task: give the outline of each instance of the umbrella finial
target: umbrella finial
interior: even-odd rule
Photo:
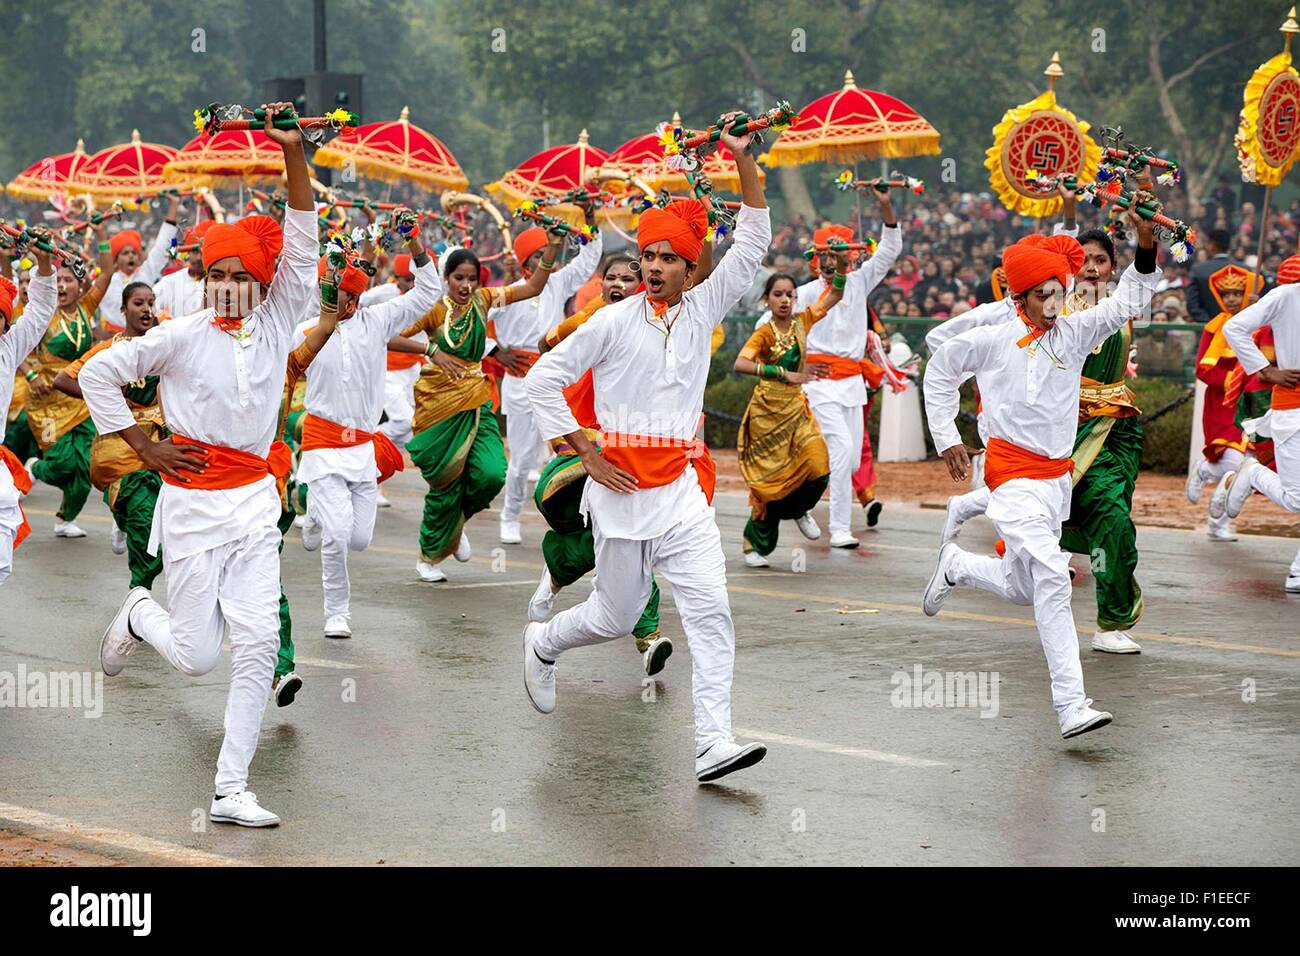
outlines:
[[[85,153],[84,140],[83,138],[78,138],[74,151],[74,153],[83,154]]]
[[[1279,29],[1284,35],[1284,50],[1289,53],[1293,36],[1300,32],[1300,23],[1297,23],[1295,6],[1291,6],[1286,20]]]
[[[408,106],[404,106],[399,117],[399,121],[403,123],[409,123],[410,111]]]
[[[583,128],[580,133],[577,141],[579,145],[587,145],[589,141],[589,137],[587,129]]]
[[[140,133],[138,129],[133,129],[131,139],[132,144],[137,144],[141,143],[141,137]]]
[[[1048,77],[1048,89],[1054,91],[1057,80],[1064,75],[1059,56],[1059,51],[1053,53],[1052,58],[1047,67],[1044,71],[1044,75]]]
[[[671,125],[675,127],[679,127],[682,121],[679,112],[675,110],[672,117]]]
[[[846,69],[844,77],[844,90],[847,90],[856,88],[855,79],[853,73],[850,69]]]

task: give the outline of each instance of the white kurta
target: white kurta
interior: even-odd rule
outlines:
[[[537,653],[550,660],[575,647],[618,639],[631,632],[650,592],[652,572],[668,579],[691,653],[696,754],[732,738],[730,707],[735,638],[726,587],[725,561],[717,525],[692,466],[668,485],[621,494],[587,480],[581,508],[591,519],[596,560],[594,589],[589,599],[547,621],[533,643]],[[752,283],[772,238],[768,210],[741,206],[733,244],[706,281],[683,294],[679,306],[668,309],[671,328],[653,314],[643,293],[604,307],[572,335],[538,361],[524,381],[542,437],[549,440],[579,430],[562,391],[592,368],[597,418],[606,432],[689,440],[699,431],[714,328]]]
[[[153,286],[155,297],[155,314],[161,316],[164,312],[173,319],[189,315],[204,309],[204,282],[203,278],[195,279],[190,276],[188,268],[182,268],[160,278]]]
[[[52,318],[57,304],[57,288],[54,274],[45,277],[33,272],[27,293],[27,304],[22,315],[0,339],[0,407],[7,410],[12,399],[13,384],[16,369],[38,345]],[[20,497],[8,468],[0,466],[0,584],[8,577],[12,563],[13,539],[23,520],[19,505]]]
[[[106,321],[120,327],[125,325],[122,309],[122,291],[131,282],[143,282],[152,286],[158,282],[168,262],[171,243],[178,230],[177,225],[164,221],[146,257],[137,270],[129,276],[119,271],[114,272],[100,305],[100,311]]]
[[[380,304],[359,306],[353,316],[338,323],[337,329],[313,360],[306,373],[307,382],[304,405],[308,414],[358,431],[374,432],[383,412],[388,340],[436,305],[444,290],[437,266],[430,260],[424,266],[415,268],[416,282],[412,290],[404,295],[390,296]],[[308,483],[325,474],[336,474],[349,481],[373,481],[376,475],[373,445],[367,443],[345,448],[302,451],[296,480]],[[312,319],[296,327],[291,346],[300,344],[317,319]]]

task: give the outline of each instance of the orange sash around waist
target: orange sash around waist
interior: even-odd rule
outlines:
[[[11,473],[15,487],[22,494],[27,494],[32,489],[32,480],[23,464],[11,450],[0,444],[0,461]],[[20,507],[22,521],[16,532],[13,544],[15,551],[29,534],[31,529],[25,514]]]
[[[1279,410],[1288,410],[1300,408],[1300,386],[1290,388],[1274,384],[1272,392],[1271,408]]]
[[[388,480],[394,473],[404,470],[404,462],[400,451],[387,435],[381,432],[372,433],[352,428],[346,428],[334,422],[307,414],[303,418],[301,451],[353,447],[368,442],[373,442],[376,465],[379,471],[377,480],[381,483]]]
[[[583,428],[598,429],[599,425],[597,421],[594,406],[594,383],[592,370],[588,370],[580,380],[564,389],[563,393],[567,403],[578,424]]]
[[[512,354],[525,356],[527,360],[527,366],[523,372],[516,372],[502,365],[502,366],[508,376],[523,378],[531,368],[541,357],[541,353],[522,349],[509,349]]]
[[[278,480],[288,476],[292,463],[292,454],[287,445],[279,441],[273,443],[266,458],[247,452],[207,443],[173,433],[171,438],[172,444],[198,446],[204,452],[205,466],[204,473],[184,472],[189,481],[182,481],[166,474],[159,474],[163,481],[178,487],[206,490],[227,490],[253,484],[269,474]]]
[[[837,380],[860,376],[865,373],[861,361],[831,354],[811,353],[805,356],[806,364],[824,364],[830,367],[829,379]]]
[[[606,433],[602,439],[601,455],[611,463],[634,476],[640,488],[661,487],[672,483],[683,473],[688,464],[695,466],[698,479],[707,501],[711,504],[716,484],[716,466],[704,442],[700,438],[685,439]]]
[[[386,371],[395,371],[404,370],[426,362],[427,360],[424,356],[417,354],[389,350],[386,354]]]
[[[984,477],[989,490],[993,491],[1007,481],[1018,478],[1045,479],[1055,479],[1072,472],[1074,467],[1073,459],[1051,459],[994,436],[986,444]]]

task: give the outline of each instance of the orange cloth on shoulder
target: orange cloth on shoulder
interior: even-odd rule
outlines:
[[[1025,237],[1005,249],[1003,255],[1003,266],[1010,290],[1015,293],[1023,293],[1054,277],[1065,287],[1082,266],[1085,258],[1082,246],[1073,237],[1061,235],[1049,236],[1039,234]]]
[[[221,259],[232,257],[238,258],[247,272],[263,285],[268,285],[274,276],[275,262],[283,247],[283,235],[280,225],[269,216],[250,216],[231,224],[219,223],[209,228],[203,239],[202,257],[205,270]]]
[[[708,231],[708,220],[706,207],[696,199],[671,201],[665,208],[651,208],[641,215],[637,232],[638,247],[642,250],[655,242],[668,241],[675,253],[690,262],[697,262],[702,251],[704,238]]]

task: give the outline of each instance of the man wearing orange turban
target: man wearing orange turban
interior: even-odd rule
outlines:
[[[1230,317],[1223,326],[1223,333],[1244,371],[1271,388],[1271,403],[1264,420],[1258,420],[1253,430],[1271,435],[1276,472],[1252,458],[1245,458],[1233,474],[1223,476],[1210,503],[1211,517],[1235,518],[1256,490],[1288,512],[1300,513],[1300,281],[1300,254],[1286,259],[1278,269],[1276,288]],[[1296,554],[1284,583],[1285,592],[1300,595],[1300,552]],[[1264,344],[1271,331],[1273,357],[1269,357]]]
[[[279,559],[281,502],[275,476],[287,475],[292,458],[276,433],[294,328],[317,300],[316,266],[318,245],[316,213],[299,129],[276,129],[274,119],[292,113],[291,103],[267,105],[263,132],[283,150],[288,196],[283,228],[263,216],[211,227],[202,241],[209,308],[156,326],[145,335],[120,342],[87,361],[78,379],[100,434],[118,434],[164,481],[158,498],[159,542],[166,572],[169,610],[162,607],[142,588],[133,588],[111,621],[101,643],[101,667],[108,676],[119,674],[140,644],[149,643],[167,662],[189,676],[202,676],[216,667],[227,631],[231,652],[230,685],[210,816],[213,821],[255,827],[278,825],[279,818],[261,806],[246,786],[279,649]],[[151,441],[135,422],[123,395],[123,386],[150,375],[158,376],[172,438],[159,442]]]
[[[924,395],[931,434],[955,481],[968,478],[969,456],[955,425],[961,382],[973,374],[980,389],[987,431],[985,477],[989,492],[987,514],[1007,547],[1004,558],[979,556],[964,550],[951,540],[944,544],[922,602],[926,615],[937,615],[954,586],[967,585],[990,591],[1020,605],[1033,605],[1051,679],[1052,700],[1063,739],[1098,729],[1111,721],[1111,714],[1093,709],[1084,692],[1077,633],[1071,607],[1068,559],[1060,545],[1063,518],[1069,513],[1075,463],[1070,457],[1076,437],[1081,370],[1093,349],[1147,308],[1159,280],[1152,222],[1130,213],[1129,220],[1139,239],[1134,264],[1126,270],[1113,294],[1095,306],[1059,318],[1066,284],[1084,262],[1082,247],[1070,236],[1031,236],[1004,250],[1003,263],[1018,319],[967,330],[945,341],[934,353],[925,371]],[[1139,189],[1139,203],[1151,197]]]
[[[871,451],[865,423],[870,411],[870,396],[862,373],[869,329],[868,296],[888,275],[902,251],[902,239],[889,190],[875,192],[882,222],[881,235],[874,255],[848,274],[842,300],[808,332],[806,363],[811,370],[824,370],[827,374],[802,386],[827,445],[831,471],[829,491],[829,545],[840,550],[860,547],[852,530],[855,495],[854,477]],[[822,296],[832,280],[829,269],[798,287],[793,308],[795,315],[811,306]],[[853,232],[845,226],[834,224],[821,227],[814,234],[815,241],[852,240]],[[864,512],[869,529],[877,524],[882,506],[862,483]]]
[[[166,274],[154,284],[155,310],[160,320],[194,314],[204,308],[204,270],[201,247],[203,238],[216,220],[206,219],[186,230],[180,245],[192,247],[185,255],[185,267]]]
[[[514,251],[526,277],[536,269],[555,269],[540,295],[507,305],[492,313],[497,349],[491,356],[507,370],[500,387],[501,409],[506,418],[506,434],[510,450],[499,528],[499,540],[504,544],[522,543],[521,514],[527,501],[529,479],[536,480],[547,451],[534,422],[533,410],[524,392],[524,377],[539,356],[536,345],[549,329],[565,318],[567,302],[595,273],[603,252],[603,238],[598,231],[563,268],[556,269],[557,262],[545,260],[546,231],[536,226],[523,231],[515,240]],[[594,225],[594,206],[589,202],[582,207],[588,225]]]
[[[57,285],[49,254],[38,249],[32,244],[32,253],[38,267],[27,288],[27,304],[21,320],[12,325],[17,289],[9,279],[0,276],[0,408],[8,409],[11,401],[16,369],[39,344],[54,315],[57,304]],[[31,489],[31,478],[15,454],[0,444],[0,586],[12,572],[14,551],[30,530],[19,503],[21,496]]]
[[[549,714],[556,706],[556,659],[566,650],[622,638],[633,631],[645,607],[656,569],[671,583],[694,666],[695,764],[697,780],[704,783],[753,765],[766,754],[762,744],[741,745],[733,738],[730,706],[735,637],[726,589],[725,560],[711,502],[715,472],[706,447],[697,437],[715,327],[752,284],[771,241],[771,225],[757,168],[746,148],[752,135],[723,132],[720,141],[734,154],[743,196],[731,247],[706,280],[686,288],[702,250],[708,219],[699,203],[689,200],[644,213],[637,232],[646,291],[608,305],[539,359],[523,382],[543,439],[564,441],[580,458],[588,477],[580,508],[592,527],[595,555],[595,587],[588,600],[543,622],[525,625],[523,648],[526,693],[536,710]],[[595,416],[604,433],[599,449],[576,420],[564,394],[591,369]],[[735,114],[721,121],[726,131]]]
[[[374,305],[357,305],[371,278],[358,262],[350,261],[338,276],[339,329],[318,352],[308,370],[297,481],[307,487],[307,508],[301,541],[308,551],[320,550],[326,638],[351,638],[348,552],[366,549],[372,539],[379,493],[377,477],[389,477],[379,462],[392,461],[401,470],[401,452],[386,434],[376,429],[384,409],[387,342],[435,306],[443,294],[443,282],[416,229],[408,240],[409,258],[417,266],[414,290]],[[304,341],[316,318],[300,323],[294,334],[295,345]],[[329,265],[323,257],[318,270],[323,277]]]
[[[170,249],[178,233],[177,223],[181,197],[171,196],[165,217],[150,248],[148,256],[142,260],[143,251],[141,234],[135,230],[118,231],[110,240],[110,253],[114,261],[115,270],[99,308],[106,326],[116,332],[122,331],[125,324],[122,314],[122,292],[130,282],[144,282],[152,286],[158,282],[170,261]]]

